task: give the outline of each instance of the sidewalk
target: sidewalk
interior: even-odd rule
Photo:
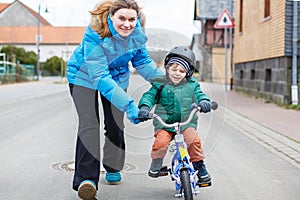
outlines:
[[[243,134],[270,151],[287,161],[291,164],[300,169],[300,111],[282,108],[273,103],[267,103],[263,100],[248,96],[245,94],[237,92],[228,88],[228,90],[224,92],[224,85],[213,83],[201,82],[201,87],[204,92],[210,96],[212,100],[217,102],[219,106],[217,113],[220,117],[224,117],[224,120],[231,126],[238,130],[242,134]]]
[[[260,99],[256,99],[252,97],[248,97],[243,94],[238,93],[234,91],[227,91],[226,96],[227,99],[226,104],[226,108],[239,114],[260,124],[278,133],[296,141],[300,142],[300,111],[282,108],[272,103],[266,103]]]
[[[296,168],[300,169],[300,112],[298,111],[282,108],[272,103],[266,103],[260,99],[256,99],[252,97],[248,97],[243,94],[238,93],[234,91],[226,91],[226,102],[225,106],[226,114],[226,121],[239,130],[243,134],[251,139],[296,167]]]

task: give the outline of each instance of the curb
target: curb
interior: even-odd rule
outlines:
[[[297,168],[300,169],[300,143],[268,128],[250,119],[231,110],[225,109],[225,119],[228,124],[237,129],[243,134],[273,153],[284,159]]]

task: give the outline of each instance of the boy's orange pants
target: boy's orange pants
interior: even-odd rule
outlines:
[[[190,158],[190,162],[197,162],[204,159],[204,155],[202,147],[202,143],[200,138],[197,133],[196,129],[192,127],[189,127],[183,131],[184,139],[185,143],[186,143],[188,151]],[[174,135],[175,134],[164,130],[159,130],[154,134],[155,140],[152,146],[152,148],[151,155],[152,159],[164,158],[167,152],[168,148],[169,145]]]

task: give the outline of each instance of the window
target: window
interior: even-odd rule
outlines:
[[[253,69],[252,68],[251,73],[250,79],[253,80],[255,79],[255,70]]]
[[[268,69],[266,69],[265,72],[265,78],[264,91],[269,92],[273,91],[272,90],[272,72],[270,68]]]
[[[242,70],[240,70],[240,79],[242,80],[244,77],[244,71]]]
[[[239,20],[240,20],[239,23],[239,32],[242,32],[243,30],[243,0],[240,0],[240,11],[239,15],[240,13]]]
[[[271,81],[272,79],[272,73],[271,69],[266,69],[265,80],[267,82]]]
[[[205,32],[206,30],[205,39],[205,43],[206,45],[217,46],[224,46],[224,40],[223,29],[216,29],[215,30],[214,25],[216,21],[217,20],[210,20],[206,23]]]
[[[270,16],[270,0],[265,0],[264,11],[264,18],[266,18]]]

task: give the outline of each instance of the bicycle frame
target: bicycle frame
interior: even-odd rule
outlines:
[[[183,135],[181,133],[181,126],[188,124],[192,119],[195,113],[201,109],[199,107],[195,107],[191,112],[189,118],[184,122],[176,122],[173,124],[166,124],[158,115],[154,114],[153,115],[152,119],[157,119],[163,126],[171,128],[173,127],[175,130],[176,135],[175,136],[175,144],[176,146],[175,153],[172,159],[171,164],[171,169],[169,169],[170,175],[171,175],[171,179],[175,182],[175,187],[177,191],[176,197],[180,198],[183,194],[183,189],[181,181],[180,176],[182,170],[186,170],[188,173],[193,195],[197,195],[199,193],[196,189],[196,178],[198,171],[195,171],[192,165],[189,161],[189,157]]]
[[[174,155],[171,162],[171,168],[167,170],[170,174],[171,178],[175,183],[175,187],[177,191],[176,197],[180,198],[180,197],[184,196],[184,199],[189,200],[193,200],[193,195],[197,195],[199,193],[196,189],[197,184],[196,183],[196,178],[198,171],[195,171],[192,165],[189,161],[189,157],[183,135],[181,133],[181,127],[191,122],[193,117],[197,111],[201,111],[201,109],[196,103],[191,106],[192,110],[188,118],[185,122],[176,122],[172,124],[168,124],[163,121],[158,115],[150,113],[149,118],[146,119],[156,119],[164,126],[168,128],[174,128],[176,134],[175,137],[175,144],[176,146]],[[211,102],[211,106],[212,110],[216,110],[218,108],[218,104],[215,102]]]
[[[183,140],[183,135],[181,134],[175,133],[177,134],[175,137],[176,151],[172,159],[171,165],[171,169],[172,175],[171,173],[172,180],[175,180],[175,186],[178,193],[174,196],[177,197],[181,197],[182,195],[182,189],[181,185],[180,174],[181,170],[187,170],[189,175],[190,179],[191,186],[193,190],[193,194],[196,195],[199,193],[196,189],[196,178],[198,171],[195,171],[189,161],[188,154],[185,143]]]

